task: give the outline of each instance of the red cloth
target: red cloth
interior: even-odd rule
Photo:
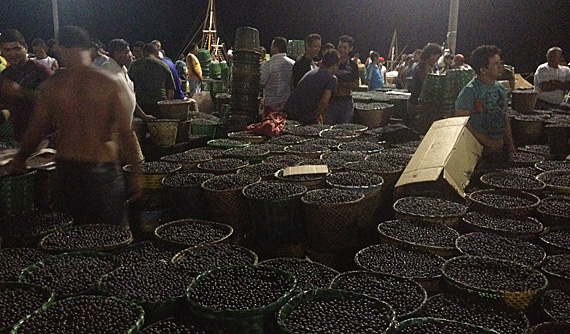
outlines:
[[[272,112],[265,117],[262,121],[258,123],[252,124],[246,127],[246,130],[251,131],[257,134],[263,135],[271,138],[279,135],[285,126],[286,120],[286,114],[282,112]]]

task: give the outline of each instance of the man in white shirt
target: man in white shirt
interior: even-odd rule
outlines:
[[[559,65],[559,61],[562,54],[562,49],[558,47],[551,47],[547,53],[547,62],[538,66],[534,76],[534,90],[538,92],[537,101],[535,108],[540,109],[564,108],[567,109],[569,107],[561,105],[570,87],[570,68]]]
[[[295,61],[286,55],[287,45],[287,40],[283,37],[277,37],[272,41],[271,50],[272,57],[261,68],[260,85],[263,89],[264,103],[264,117],[270,113],[282,111],[284,106],[288,99],[292,91],[292,71]]]

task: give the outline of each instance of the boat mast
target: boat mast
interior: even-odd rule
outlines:
[[[207,12],[202,31],[203,32],[202,43],[202,48],[207,49],[212,55],[216,59],[220,60],[227,59],[224,44],[220,43],[220,39],[217,35],[216,19],[215,10],[214,0],[209,0]]]

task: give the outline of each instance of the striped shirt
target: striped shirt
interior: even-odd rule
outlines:
[[[284,53],[279,53],[272,56],[261,68],[261,73],[260,84],[263,89],[264,101],[265,105],[276,107],[284,105],[291,93],[292,89],[292,69],[295,62]]]

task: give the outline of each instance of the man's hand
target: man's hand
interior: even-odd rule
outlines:
[[[324,124],[324,116],[323,114],[319,114],[317,117],[317,124]]]
[[[135,201],[141,197],[142,195],[142,174],[138,173],[131,173],[130,175],[128,191],[129,189],[129,201]]]
[[[157,119],[156,117],[152,115],[146,114],[144,118],[144,121],[147,122],[152,121]]]
[[[3,95],[15,98],[23,98],[24,96],[24,90],[21,85],[13,81],[9,80],[3,80],[1,81],[0,90]]]

